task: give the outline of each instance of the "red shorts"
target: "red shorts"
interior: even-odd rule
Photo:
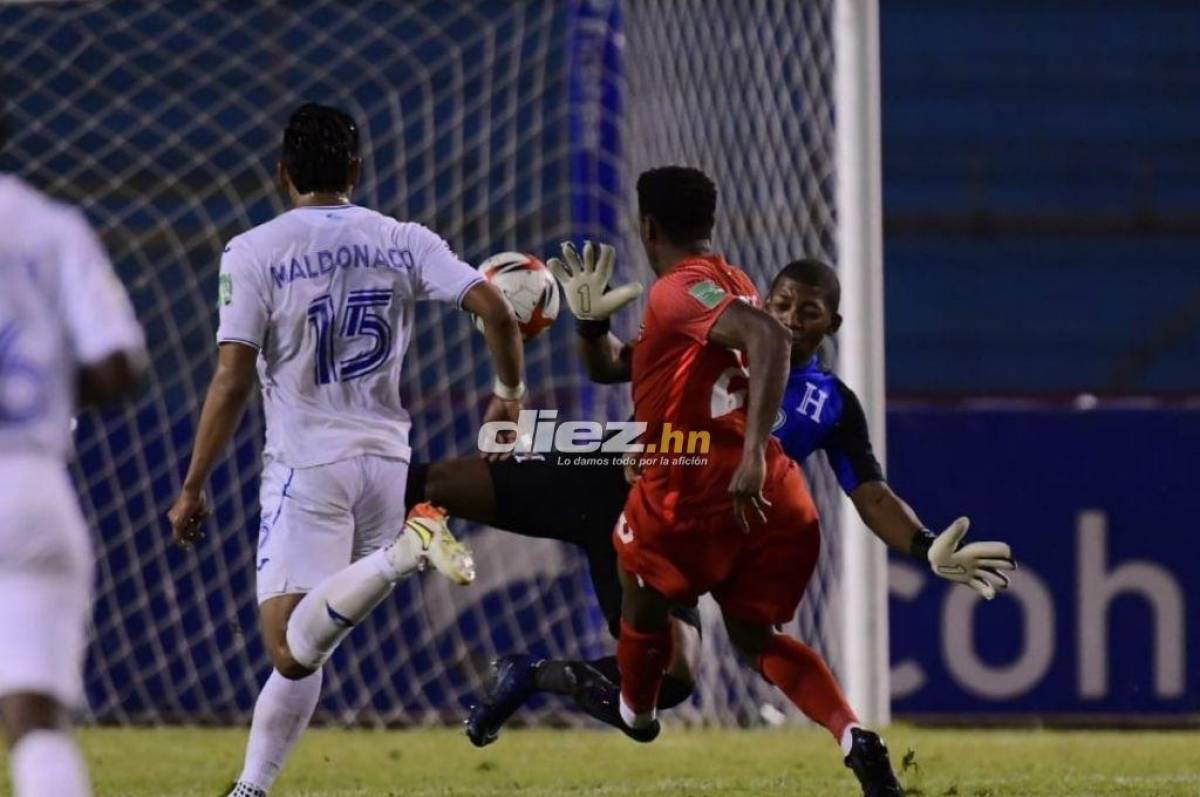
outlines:
[[[743,533],[734,516],[732,506],[701,516],[690,516],[680,511],[674,519],[667,519],[657,510],[662,504],[650,490],[633,490],[612,537],[621,566],[676,604],[694,606],[699,596],[710,592],[727,614],[740,619],[767,624],[781,624],[793,618],[817,562],[820,546],[820,532],[817,512],[799,467],[791,463],[764,488],[764,495],[770,503],[765,524],[754,514],[750,533]]]

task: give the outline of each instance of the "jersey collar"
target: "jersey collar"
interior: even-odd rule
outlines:
[[[792,368],[789,374],[789,379],[794,378],[798,378],[804,375],[812,372],[821,370],[819,355],[815,354],[806,364],[796,366]]]
[[[728,265],[722,255],[714,252],[709,254],[703,254],[693,255],[680,260],[665,273],[668,274],[685,267],[699,263],[711,264],[719,267]]]

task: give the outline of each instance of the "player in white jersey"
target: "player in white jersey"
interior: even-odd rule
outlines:
[[[91,542],[66,468],[72,452],[70,420],[80,406],[107,402],[126,396],[135,388],[145,361],[143,336],[128,299],[93,231],[80,211],[49,199],[14,176],[0,174],[0,389],[0,715],[10,748],[9,765],[16,796],[79,797],[90,793],[86,767],[69,729],[69,712],[83,700],[81,672],[94,566]]]
[[[517,420],[523,394],[521,342],[514,315],[499,291],[454,255],[441,237],[418,224],[401,222],[350,202],[349,196],[359,176],[358,133],[352,119],[337,109],[308,104],[292,115],[285,132],[279,176],[294,209],[231,240],[221,262],[219,289],[218,366],[206,398],[183,491],[169,514],[178,542],[195,542],[207,511],[202,489],[218,456],[235,429],[258,372],[267,424],[262,481],[257,586],[262,631],[274,669],[256,703],[244,768],[233,795],[265,795],[316,707],[321,685],[321,667],[344,636],[389,594],[397,580],[427,562],[461,584],[474,578],[474,565],[467,551],[452,538],[441,514],[427,507],[406,523],[403,491],[408,465],[410,420],[399,399],[402,362],[411,337],[415,302],[436,299],[480,316],[498,374],[488,419]]]

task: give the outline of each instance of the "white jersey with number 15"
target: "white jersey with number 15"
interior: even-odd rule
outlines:
[[[257,347],[267,426],[267,455],[292,468],[310,467],[366,454],[409,459],[410,420],[400,401],[401,366],[412,333],[415,302],[434,299],[460,306],[467,291],[482,279],[476,270],[459,260],[442,238],[419,224],[402,222],[357,205],[296,208],[231,240],[222,259],[219,282],[219,343],[234,342]]]

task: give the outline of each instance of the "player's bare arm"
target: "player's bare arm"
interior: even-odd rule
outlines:
[[[484,329],[485,339],[493,360],[497,375],[493,396],[485,415],[484,422],[504,420],[516,422],[521,408],[525,390],[523,379],[523,346],[516,317],[498,288],[486,281],[481,281],[469,290],[463,299],[463,309],[481,319]]]
[[[255,365],[258,354],[256,349],[247,345],[230,342],[220,344],[217,368],[210,383],[201,414],[189,467],[180,494],[167,514],[176,542],[185,546],[194,542],[200,537],[201,524],[209,512],[202,491],[219,456],[231,437],[243,413],[248,399],[255,386]]]
[[[997,592],[1008,588],[1010,581],[1008,574],[1016,568],[1010,547],[1006,543],[998,541],[983,541],[961,545],[970,523],[966,517],[959,518],[940,534],[933,533],[921,522],[914,510],[881,479],[872,479],[864,482],[848,493],[864,523],[880,539],[892,548],[902,551],[928,566],[939,577],[969,586],[986,599],[993,599]]]
[[[750,527],[746,510],[751,509],[765,522],[765,507],[769,505],[762,493],[766,470],[765,449],[774,419],[782,400],[788,374],[791,344],[790,337],[786,330],[768,314],[743,302],[735,301],[729,304],[710,329],[708,338],[711,342],[743,352],[750,363],[746,429],[742,460],[730,481],[729,492],[734,498],[735,515],[742,531],[749,531]]]
[[[611,245],[585,242],[581,255],[570,241],[561,243],[562,258],[552,258],[546,263],[560,283],[567,302],[578,321],[579,348],[591,380],[603,384],[627,383],[631,379],[633,343],[625,343],[609,331],[611,316],[642,294],[644,286],[636,282],[609,290],[608,284],[614,268],[615,250]]]
[[[886,481],[876,480],[863,483],[850,493],[850,498],[863,521],[873,533],[892,548],[908,553],[928,566],[939,577],[970,586],[990,601],[998,591],[1008,588],[1010,581],[1008,574],[1016,568],[1009,544],[998,541],[982,541],[961,545],[969,525],[969,519],[960,517],[940,534],[935,534],[922,524],[914,510],[890,489]]]
[[[588,337],[581,329],[578,345],[578,350],[583,358],[590,380],[600,384],[616,384],[630,382],[632,373],[632,364],[633,342],[625,343],[609,331],[600,336]]]
[[[77,388],[78,401],[81,406],[102,406],[128,398],[137,392],[142,383],[145,369],[128,353],[117,352],[96,363],[80,368],[78,375]]]
[[[861,485],[849,495],[860,516],[873,533],[892,548],[909,553],[919,560],[927,563],[937,576],[969,585],[987,599],[993,598],[998,590],[1006,589],[1010,583],[1008,573],[1016,568],[1010,548],[1006,543],[997,541],[982,541],[959,547],[969,525],[968,518],[960,518],[940,535],[935,535],[922,524],[913,509],[891,490],[885,481],[872,481]]]
[[[925,534],[925,528],[909,505],[897,496],[885,481],[871,481],[862,484],[849,494],[850,498],[862,520],[877,537],[890,547],[907,553],[917,538]]]

